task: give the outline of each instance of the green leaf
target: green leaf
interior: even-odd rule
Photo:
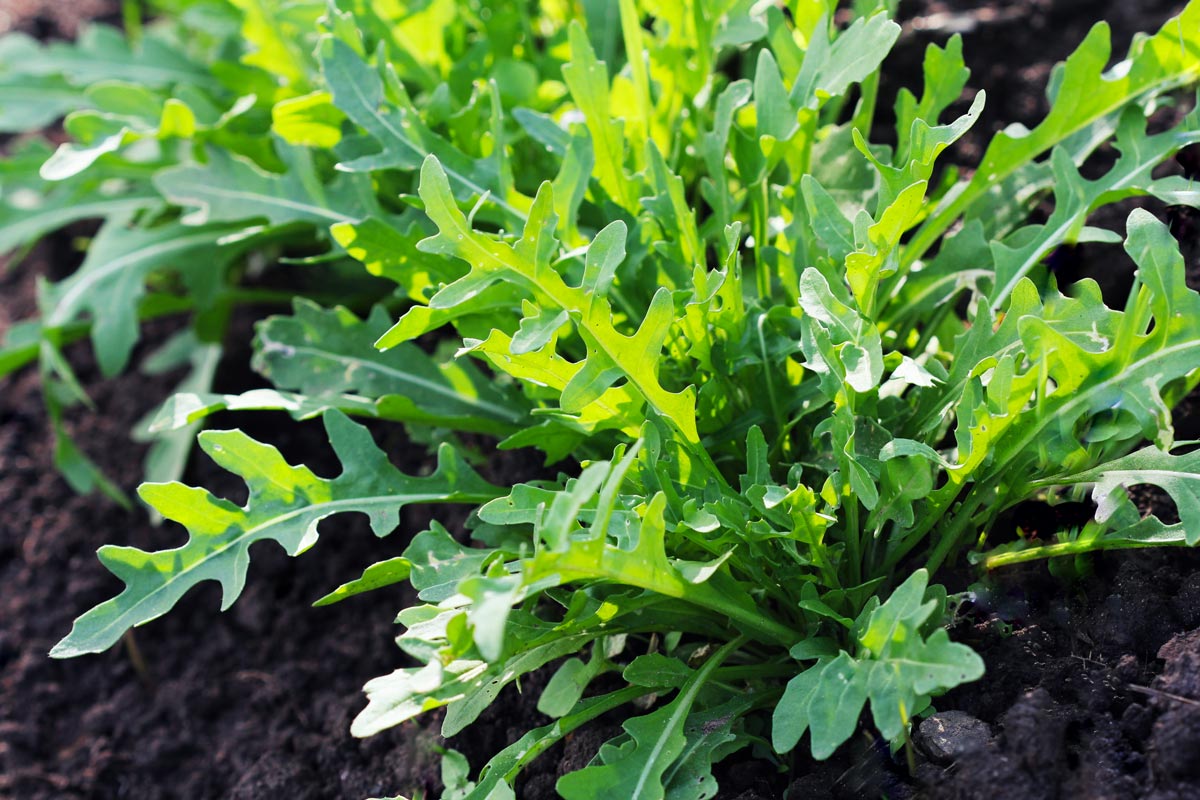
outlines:
[[[346,116],[334,105],[331,93],[318,91],[301,96],[282,100],[272,108],[272,130],[284,141],[291,145],[319,148],[334,148],[341,140],[341,124]]]
[[[876,726],[885,738],[894,741],[903,734],[915,714],[928,705],[928,696],[979,678],[983,673],[983,661],[967,646],[950,642],[945,630],[939,628],[926,637],[922,629],[938,605],[937,599],[926,601],[927,571],[919,569],[861,621],[856,636],[860,651],[857,657],[843,651],[833,658],[823,657],[816,664],[790,681],[774,712],[772,742],[778,753],[793,749],[806,730],[811,730],[811,752],[818,761],[829,757],[855,730],[864,705],[869,700]]]
[[[982,676],[984,667],[982,659],[966,646],[950,642],[946,630],[938,628],[925,639],[920,630],[938,604],[935,599],[924,603],[927,573],[919,570],[893,592],[890,598],[871,613],[859,638],[860,645],[865,648],[863,667],[875,725],[884,738],[894,741],[904,733],[915,714],[927,704],[926,695],[944,691]]]
[[[223,351],[221,344],[201,342],[197,337],[194,329],[189,328],[173,337],[143,362],[142,371],[151,374],[161,374],[183,366],[188,368],[187,375],[176,385],[175,392],[201,392],[211,389]],[[156,410],[144,416],[137,424],[132,437],[137,441],[149,441],[150,446],[144,461],[145,480],[160,482],[179,480],[183,475],[200,429],[198,421],[168,431],[152,430],[151,426],[157,415]]]
[[[491,663],[474,659],[456,660],[445,666],[435,658],[421,668],[404,668],[368,682],[364,688],[369,704],[354,720],[350,731],[356,736],[366,736],[396,725],[432,708],[448,706],[441,734],[447,737],[455,735],[476,720],[479,714],[493,702],[505,686],[527,673],[579,649],[597,637],[595,633],[584,633],[545,637]],[[443,628],[452,623],[441,615],[437,621]]]
[[[84,92],[73,86],[57,75],[36,76],[0,73],[0,133],[20,133],[47,127],[70,112],[86,108],[90,105]],[[3,59],[4,44],[0,44],[0,59]]]
[[[813,38],[805,55],[801,70],[792,87],[790,95],[793,104],[807,108],[816,108],[828,98],[842,96],[852,84],[860,83],[877,70],[900,34],[901,27],[881,13],[867,19],[858,19],[830,45],[828,37],[828,25],[823,21],[814,27]]]
[[[453,201],[447,177],[436,159],[429,157],[422,168],[421,195],[431,220],[438,226],[439,234],[420,243],[422,251],[459,257],[471,265],[470,273],[439,291],[430,301],[431,308],[449,308],[466,302],[492,283],[505,280],[529,292],[540,307],[556,308],[570,313],[588,348],[588,357],[563,389],[563,411],[577,413],[596,400],[621,376],[660,414],[672,422],[686,439],[696,441],[695,402],[691,389],[671,393],[660,384],[657,374],[660,353],[674,316],[670,294],[664,289],[656,293],[636,334],[627,337],[613,327],[611,306],[603,295],[569,285],[548,264],[558,245],[553,236],[553,192],[548,183],[542,185],[522,238],[513,246],[473,231]]]
[[[879,385],[883,375],[882,345],[879,330],[855,308],[844,303],[834,296],[830,286],[822,274],[813,267],[803,272],[800,283],[800,305],[806,314],[802,322],[806,335],[800,344],[810,368],[822,376],[821,386],[831,399],[848,389],[863,393]]]
[[[993,242],[991,248],[995,262],[995,290],[990,294],[993,310],[1002,307],[1014,287],[1050,250],[1081,230],[1088,214],[1100,203],[1147,192],[1152,184],[1151,171],[1181,148],[1200,141],[1200,112],[1194,111],[1175,128],[1152,137],[1145,132],[1146,121],[1142,113],[1135,109],[1122,116],[1117,135],[1117,144],[1122,156],[1104,177],[1091,182],[1082,178],[1065,150],[1056,149],[1051,156],[1055,181],[1055,210],[1046,224],[1018,230],[1008,241],[1021,242],[1014,247],[1007,242]]]
[[[762,49],[759,54],[755,76],[754,90],[756,117],[756,131],[760,140],[769,137],[772,141],[784,142],[791,138],[798,128],[796,112],[788,98],[778,66],[769,49]],[[770,147],[764,142],[764,149]]]
[[[484,433],[502,435],[514,432],[524,419],[519,400],[502,392],[468,363],[437,363],[413,344],[406,343],[382,353],[372,345],[390,327],[387,313],[377,305],[366,320],[360,320],[345,308],[323,309],[308,300],[296,299],[292,316],[271,316],[257,325],[253,366],[279,389],[294,391],[309,398],[327,398],[336,407],[335,395],[352,395],[374,401],[379,416]]]
[[[673,701],[648,715],[627,720],[622,727],[632,740],[632,747],[621,748],[619,758],[565,775],[558,780],[555,788],[566,800],[582,800],[614,796],[660,800],[666,797],[664,777],[671,764],[682,754],[688,742],[683,729],[697,696],[715,670],[740,642],[736,639],[713,654],[682,687]]]
[[[905,263],[918,259],[954,220],[993,186],[1058,143],[1129,104],[1195,81],[1200,75],[1200,3],[1189,2],[1178,17],[1168,20],[1155,36],[1135,39],[1126,60],[1107,72],[1111,54],[1109,25],[1097,22],[1084,41],[1055,73],[1051,109],[1046,118],[1031,131],[1019,126],[996,134],[969,182],[949,196],[906,247]]]
[[[906,186],[879,215],[879,219],[866,227],[861,237],[856,233],[856,250],[847,255],[845,260],[847,279],[858,306],[867,317],[874,317],[877,300],[877,289],[880,279],[896,271],[896,264],[892,257],[903,235],[920,212],[927,186],[924,179]],[[859,217],[855,224],[866,221],[863,217]]]
[[[136,85],[111,82],[88,87],[87,93],[96,110],[75,111],[64,121],[64,128],[76,141],[61,144],[40,169],[42,177],[51,181],[65,180],[89,170],[108,154],[123,153],[122,158],[146,158],[134,155],[134,145],[141,144],[140,151],[144,154],[151,142],[163,161],[174,162],[171,140],[182,140],[192,143],[219,143],[227,147],[234,147],[245,142],[244,135],[235,132],[255,105],[254,95],[241,96],[223,113],[219,113],[206,97],[194,93],[185,95],[191,103],[178,98],[158,95]],[[246,152],[258,154],[258,146],[250,146]]]
[[[676,658],[654,653],[636,657],[623,671],[622,676],[627,683],[653,688],[681,688],[691,677],[693,670]]]
[[[522,768],[539,755],[583,724],[638,697],[642,691],[636,688],[621,690],[583,700],[567,715],[547,725],[531,730],[511,745],[494,756],[483,769],[476,787],[472,794],[467,796],[467,800],[496,800],[502,797],[516,797],[511,794],[494,794],[507,788],[511,792],[511,785]]]
[[[415,222],[402,229],[381,219],[371,217],[355,223],[336,223],[331,230],[332,236],[350,256],[361,262],[369,273],[398,283],[409,298],[420,303],[426,302],[437,286],[461,276],[462,270],[439,257],[427,255],[417,249],[417,243],[429,234]]]
[[[569,658],[561,664],[549,681],[538,700],[537,711],[553,718],[564,717],[577,705],[588,686],[604,666],[603,660],[598,657],[601,651],[597,646],[593,646],[593,656],[586,662],[578,658]]]
[[[831,660],[821,660],[787,682],[784,694],[776,705],[770,728],[770,741],[776,752],[783,753],[789,752],[796,746],[812,722],[808,709],[821,683],[821,677]]]
[[[191,391],[177,391],[161,405],[148,425],[151,434],[182,430],[201,423],[205,418],[222,411],[285,411],[295,420],[307,420],[334,409],[351,416],[392,418],[390,407],[385,410],[375,400],[351,395],[319,396],[314,397],[294,392],[282,392],[270,389],[252,389],[238,395]],[[399,421],[408,421],[416,417],[405,412],[414,411],[410,404],[408,408],[401,406],[393,417]]]
[[[107,80],[113,80],[157,88],[183,84],[212,89],[220,88],[215,78],[204,66],[187,58],[178,47],[153,35],[144,37],[140,47],[135,51],[120,30],[105,25],[92,25],[85,28],[76,43],[55,42],[42,46],[20,34],[6,37],[0,51],[0,71],[29,76],[60,76],[73,85],[89,84]]]
[[[116,219],[107,223],[92,242],[84,262],[73,275],[47,289],[41,302],[45,312],[45,326],[60,329],[89,312],[92,318],[91,336],[100,366],[105,375],[112,376],[123,369],[140,334],[138,305],[145,292],[147,278],[156,271],[167,270],[178,273],[193,284],[210,285],[223,280],[223,272],[243,248],[236,245],[221,247],[220,241],[235,230],[226,225],[210,225],[192,228],[173,223],[150,229],[129,228],[124,220]]]
[[[943,111],[961,96],[970,75],[970,70],[965,67],[962,55],[962,37],[956,33],[947,42],[944,49],[933,43],[927,46],[923,63],[924,86],[920,101],[905,87],[898,92],[896,103],[896,128],[899,141],[896,149],[897,163],[903,163],[910,160],[910,150],[913,140],[914,126],[936,123]]]
[[[55,390],[59,388],[45,372],[47,368],[43,365],[43,383],[49,390],[44,395],[47,414],[50,420],[54,441],[54,465],[74,491],[85,495],[97,490],[123,508],[132,509],[132,503],[123,491],[75,444],[63,423],[63,404],[55,395]],[[62,366],[56,366],[59,375],[66,373]],[[43,344],[43,362],[47,347]],[[78,387],[71,387],[74,392]]]
[[[321,479],[306,468],[289,466],[275,448],[254,441],[238,431],[210,431],[200,435],[201,448],[221,466],[245,479],[251,494],[243,508],[204,491],[179,484],[144,484],[138,494],[165,517],[185,525],[191,534],[186,545],[170,550],[147,552],[130,547],[105,546],[98,553],[103,564],[126,584],[124,592],[77,619],[71,633],[51,650],[52,657],[61,658],[108,649],[127,630],[165,614],[190,588],[207,579],[222,584],[222,609],[227,609],[242,591],[248,566],[250,545],[271,538],[295,557],[316,543],[318,522],[333,514],[349,511],[366,513],[377,536],[387,535],[398,524],[400,509],[410,503],[487,501],[497,490],[477,476],[447,445],[440,450],[437,470],[427,477],[412,478],[396,470],[373,442],[368,432],[334,411],[324,417],[330,441],[345,467],[340,477]]]
[[[112,176],[96,175],[58,183],[45,182],[39,175],[39,169],[51,152],[43,143],[35,141],[17,149],[16,154],[0,164],[0,180],[5,188],[0,194],[0,253],[11,251],[73,222],[86,219],[129,219],[139,210],[162,204],[159,195],[144,184],[106,179]]]
[[[463,546],[440,524],[434,521],[429,530],[417,534],[406,549],[405,556],[411,566],[411,582],[421,600],[428,602],[442,602],[455,595],[460,581],[474,575],[478,575],[482,566],[495,556],[492,550]]]
[[[1101,522],[1109,521],[1120,502],[1126,499],[1125,490],[1135,485],[1150,484],[1163,489],[1174,501],[1189,546],[1200,542],[1200,451],[1179,455],[1174,455],[1154,447],[1147,447],[1089,470],[1070,476],[1069,483],[1094,483],[1092,496],[1097,505],[1096,519]]]
[[[713,765],[750,744],[749,736],[734,731],[741,716],[749,710],[755,700],[752,696],[743,695],[711,708],[691,713],[684,726],[686,741],[682,752],[664,775],[665,800],[705,800],[717,796],[718,786],[712,771]]]
[[[300,39],[304,33],[313,31],[315,22],[322,10],[322,4],[316,2],[287,4],[278,7],[253,0],[229,0],[243,14],[241,30],[244,40],[252,46],[252,50],[240,58],[243,63],[264,69],[281,79],[281,83],[295,88],[304,86],[309,72],[308,57],[312,44],[306,49]]]
[[[812,175],[807,174],[802,177],[800,186],[813,230],[832,259],[838,263],[844,262],[847,256],[857,249],[853,222],[844,215],[833,198]]]
[[[820,671],[806,711],[808,725],[811,731],[811,751],[814,759],[821,760],[827,758],[845,741],[849,738],[857,727],[859,715],[867,698],[866,674],[849,654],[842,652],[833,660],[812,669]]]
[[[312,179],[310,157],[302,149],[286,150],[291,169],[283,175],[265,172],[250,161],[221,150],[210,150],[208,163],[175,167],[158,173],[153,180],[156,188],[174,204],[193,209],[182,220],[187,224],[196,225],[212,222],[264,220],[276,226],[299,222],[311,224],[326,229],[336,223],[351,222],[371,214],[377,208],[362,181],[351,176],[344,176],[327,186],[319,187]]]
[[[473,626],[475,644],[486,658],[495,658],[501,650],[505,623],[510,607],[535,593],[570,582],[597,580],[641,588],[662,596],[677,598],[724,615],[737,623],[749,635],[771,641],[786,641],[794,638],[790,629],[758,616],[742,589],[705,570],[689,576],[685,570],[689,565],[666,557],[665,496],[657,493],[649,502],[629,533],[633,541],[608,542],[607,532],[589,528],[586,536],[575,532],[566,536],[559,525],[573,513],[579,516],[586,491],[596,492],[594,481],[587,482],[570,500],[572,510],[558,516],[538,517],[537,552],[512,564],[504,577],[472,579],[459,585],[459,591],[474,602],[468,616]],[[625,461],[603,479],[619,483],[628,465]],[[598,495],[615,502],[615,492],[602,483]],[[596,463],[596,473],[611,469],[611,465]],[[599,510],[594,519],[604,519]],[[564,491],[569,495],[573,486]]]
[[[403,557],[397,557],[368,566],[360,578],[346,583],[314,602],[313,606],[324,606],[333,604],[353,596],[407,580],[411,570],[411,563]]]
[[[372,137],[383,148],[378,153],[360,156],[340,163],[340,169],[350,172],[367,172],[388,169],[417,170],[429,155],[436,154],[442,164],[456,195],[463,200],[486,196],[512,216],[520,216],[521,199],[508,196],[500,190],[499,174],[488,166],[488,162],[473,160],[436,135],[425,125],[389,66],[374,70],[346,43],[331,36],[322,37],[319,50],[321,68],[336,107]]]
[[[579,110],[583,115],[592,140],[592,146],[595,154],[596,178],[611,199],[629,212],[637,212],[633,186],[624,171],[625,136],[623,122],[613,116],[610,106],[609,81],[605,63],[598,60],[581,25],[574,21],[569,27],[569,36],[571,59],[563,68],[563,77]]]
[[[1011,468],[1023,456],[1033,455],[1052,473],[1066,474],[1093,465],[1095,458],[1073,428],[1083,416],[1098,414],[1119,405],[1134,420],[1141,435],[1168,447],[1173,434],[1162,393],[1168,384],[1193,372],[1200,349],[1200,296],[1186,286],[1184,262],[1168,229],[1143,210],[1135,210],[1129,217],[1126,249],[1138,265],[1141,284],[1129,312],[1109,312],[1097,321],[1094,310],[1089,334],[1069,338],[1044,316],[1022,316],[1018,323],[1022,345],[1033,366],[1013,379],[1008,409],[1001,415],[978,415],[969,460],[973,462],[984,454],[981,445],[992,454],[991,472]],[[1070,316],[1082,321],[1092,309],[1103,309],[1097,289],[1089,287]],[[1057,388],[1029,411],[1020,408],[1047,376]],[[1123,440],[1130,446],[1138,434],[1126,434]],[[1145,333],[1148,319],[1156,321],[1153,329]]]

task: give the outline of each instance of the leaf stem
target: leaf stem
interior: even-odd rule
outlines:
[[[760,192],[752,196],[754,235],[754,248],[756,281],[759,297],[765,302],[769,302],[771,298],[771,275],[765,260],[763,251],[765,247],[768,234],[770,201],[769,194],[769,181],[765,174],[760,183]]]
[[[698,591],[690,592],[681,599],[723,614],[732,621],[738,623],[747,634],[761,640],[789,647],[798,639],[796,631],[764,615],[761,609],[743,607],[733,602],[722,594],[706,584],[697,584],[693,587]]]
[[[926,568],[930,574],[934,574],[942,564],[953,552],[956,547],[960,545],[963,532],[969,525],[975,511],[982,502],[983,492],[965,501],[957,517],[957,523],[939,539],[934,551],[926,562]]]
[[[860,526],[859,521],[859,504],[857,498],[851,496],[846,505],[847,515],[846,541],[847,545],[847,559],[850,571],[850,586],[856,586],[861,583],[862,565],[861,561],[862,555]]]
[[[785,423],[778,399],[775,383],[772,371],[772,365],[768,357],[768,351],[763,330],[766,319],[766,314],[759,314],[757,320],[756,329],[763,366],[763,372],[767,388],[768,397],[776,428],[777,443],[785,443],[784,431]]]
[[[610,711],[651,692],[646,687],[631,686],[599,698],[584,700],[582,704],[593,703],[581,711],[570,714],[553,724],[551,732],[535,741],[504,776],[505,781],[511,783],[524,768],[544,752],[566,736],[581,726]]]
[[[1014,552],[1000,553],[987,557],[983,560],[984,568],[990,571],[997,568],[1046,559],[1110,550],[1139,549],[1153,547],[1188,547],[1186,540],[1172,541],[1155,540],[1151,541],[1115,540],[1107,542],[1101,540],[1062,542],[1040,546]]]
[[[889,553],[885,560],[885,570],[890,573],[899,563],[933,528],[943,517],[962,489],[961,485],[950,483],[935,492],[932,496],[928,507],[921,515],[921,522],[917,527],[905,534],[903,540],[893,548],[889,548]]]

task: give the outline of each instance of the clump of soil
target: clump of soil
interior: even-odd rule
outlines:
[[[1176,634],[1200,626],[1198,553],[1171,550],[1107,555],[1093,560],[1097,574],[1075,586],[1050,577],[1043,566],[1023,568],[995,576],[995,585],[1007,595],[990,610],[980,609],[971,628],[956,631],[957,638],[974,646],[986,660],[988,675],[977,685],[962,687],[937,701],[938,709],[956,709],[993,724],[998,735],[945,769],[924,766],[919,775],[929,797],[938,800],[984,796],[999,798],[1156,798],[1198,796],[1193,775],[1155,769],[1157,741],[1152,735],[1165,708],[1163,681],[1175,682],[1172,670],[1186,672],[1187,680],[1200,681],[1200,663],[1177,658]],[[1165,663],[1167,672],[1155,678]]]

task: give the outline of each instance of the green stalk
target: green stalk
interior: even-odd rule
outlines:
[[[875,112],[880,78],[880,72],[875,71],[860,84],[860,101],[853,118],[853,126],[861,131],[866,132],[871,130]]]
[[[743,631],[754,638],[786,647],[792,646],[798,638],[796,631],[767,617],[758,609],[746,608],[736,604],[706,584],[697,584],[693,587],[698,590],[680,598],[722,614],[740,626]]]
[[[743,606],[708,583],[690,583],[673,570],[664,570],[649,562],[645,553],[604,547],[599,554],[578,549],[540,555],[537,569],[541,575],[553,575],[558,584],[590,580],[603,580],[635,587],[667,597],[678,599],[724,616],[743,632],[756,640],[788,648],[800,637],[795,630],[768,617],[757,606]]]
[[[790,661],[784,664],[760,664],[726,667],[719,668],[713,680],[725,682],[768,679],[773,678],[790,678],[796,674],[795,662]]]
[[[639,113],[635,121],[636,133],[644,144],[652,138],[650,131],[653,120],[653,106],[651,99],[649,77],[644,58],[645,49],[642,39],[641,19],[633,0],[619,0],[619,15],[628,64],[633,78],[633,82]]]
[[[916,545],[920,543],[941,520],[962,489],[961,485],[950,483],[931,494],[929,508],[922,514],[920,523],[913,529],[906,533],[902,541],[893,548],[889,548],[889,553],[885,559],[884,564],[887,572],[892,572],[903,558],[907,556]]]
[[[40,338],[18,347],[6,347],[0,348],[0,376],[9,374],[35,360],[38,356],[42,342]],[[60,347],[70,344],[87,336],[91,327],[90,322],[86,321],[72,322],[60,328],[43,331],[47,335],[53,334],[56,346]]]
[[[1076,555],[1107,550],[1139,549],[1154,547],[1188,547],[1187,541],[1182,540],[1176,541],[1152,541],[1142,542],[1126,540],[1118,540],[1106,543],[1102,541],[1075,541],[1050,544],[1013,552],[996,554],[985,558],[983,564],[987,570],[1028,562],[1058,557]]]
[[[954,302],[943,302],[928,317],[926,324],[915,347],[910,350],[914,357],[924,353],[938,328],[954,308]]]
[[[785,421],[779,402],[772,370],[772,366],[768,358],[768,352],[765,340],[764,327],[767,315],[763,314],[758,317],[756,329],[760,351],[763,361],[763,369],[769,401],[776,429],[777,443],[781,443],[785,441],[784,433]]]
[[[578,728],[604,714],[650,693],[646,687],[632,686],[611,693],[600,698],[590,698],[581,702],[581,705],[592,703],[582,710],[570,714],[552,724],[552,731],[545,736],[537,739],[504,776],[506,782],[511,783],[525,767],[548,749]]]
[[[769,304],[772,294],[771,275],[763,255],[763,250],[765,246],[768,232],[770,210],[769,193],[769,182],[765,174],[760,184],[761,191],[756,194],[751,194],[752,206],[756,285],[760,299]]]
[[[122,21],[125,32],[131,44],[135,48],[139,47],[143,36],[143,25],[140,0],[122,0]]]
[[[926,563],[926,568],[930,574],[935,574],[937,570],[942,564],[960,545],[964,530],[969,526],[976,510],[982,502],[982,495],[976,495],[974,499],[965,501],[960,511],[955,525],[940,538],[933,552]]]
[[[847,529],[846,533],[847,553],[847,559],[850,570],[850,585],[856,586],[861,583],[862,568],[861,535],[859,520],[859,504],[857,498],[852,497],[848,501],[846,508],[847,512]]]

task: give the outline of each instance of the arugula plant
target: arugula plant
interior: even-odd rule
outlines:
[[[1174,441],[1169,408],[1200,381],[1200,303],[1169,230],[1144,210],[1129,215],[1123,243],[1138,272],[1124,308],[1108,308],[1092,280],[1060,289],[1044,261],[1059,246],[1122,239],[1087,222],[1099,207],[1139,195],[1196,206],[1195,188],[1157,168],[1200,137],[1197,111],[1153,132],[1149,120],[1200,78],[1200,0],[1110,67],[1108,28],[1098,24],[1049,82],[1050,113],[1034,128],[998,132],[969,177],[936,161],[979,117],[984,95],[952,114],[969,79],[957,37],[927,50],[921,92],[900,91],[891,134],[874,126],[883,60],[899,35],[892,2],[856,2],[848,25],[834,26],[828,0],[544,3],[455,2],[174,0],[170,23],[146,28],[135,45],[101,29],[72,46],[0,42],[0,121],[28,128],[64,112],[73,141],[52,152],[33,144],[5,164],[34,201],[5,193],[0,239],[12,246],[79,217],[106,220],[81,270],[47,290],[44,317],[12,332],[2,364],[37,358],[54,384],[72,385],[59,345],[89,334],[106,369],[122,368],[164,273],[183,279],[170,307],[194,309],[199,341],[214,341],[204,321],[236,299],[246,260],[325,248],[315,263],[340,288],[351,262],[395,289],[366,315],[313,295],[258,324],[254,365],[276,388],[232,395],[214,393],[198,378],[164,405],[151,430],[184,438],[222,409],[284,409],[298,418],[322,417],[344,472],[326,480],[236,430],[200,433],[203,452],[249,485],[245,507],[173,481],[144,484],[141,499],[191,533],[183,547],[154,553],[106,545],[99,556],[126,589],[81,617],[52,656],[104,651],[128,629],[159,617],[200,580],[220,581],[226,608],[244,586],[251,544],[271,538],[295,556],[316,544],[321,519],[362,512],[382,537],[409,503],[469,503],[476,508],[463,532],[435,525],[414,535],[404,555],[377,564],[317,602],[330,604],[390,583],[410,581],[420,602],[399,612],[399,645],[412,664],[372,681],[352,732],[364,736],[444,707],[443,735],[460,733],[523,674],[557,664],[537,706],[550,720],[494,756],[472,782],[459,759],[448,760],[448,797],[507,798],[526,764],[577,728],[617,708],[628,713],[622,732],[556,787],[564,797],[713,797],[713,764],[744,748],[781,760],[805,737],[813,758],[827,758],[863,724],[896,745],[939,693],[983,675],[982,659],[946,632],[946,590],[929,579],[970,549],[989,566],[1108,549],[1195,544],[1200,538],[1197,457]],[[1048,542],[988,543],[1003,510],[1032,497],[1052,502],[1092,491],[1095,519]],[[480,435],[504,449],[538,447],[560,477],[497,487],[472,468]],[[402,422],[417,441],[441,443],[429,475],[401,474],[353,417]],[[1176,500],[1180,523],[1141,517],[1123,490],[1154,483]],[[1110,143],[1117,153],[1094,179],[1080,169]],[[44,85],[41,105],[15,111],[11,96]],[[427,334],[459,346],[428,355]],[[1036,203],[1053,206],[1045,222],[1028,221]]]

